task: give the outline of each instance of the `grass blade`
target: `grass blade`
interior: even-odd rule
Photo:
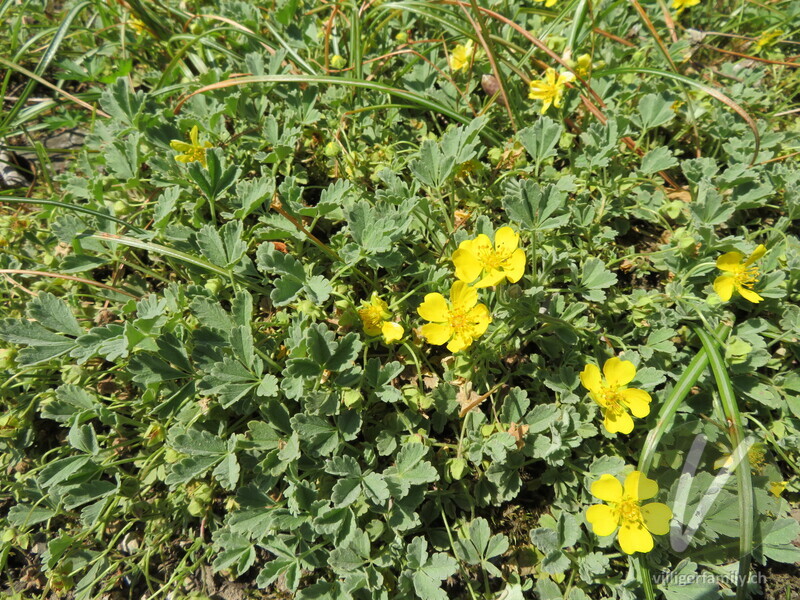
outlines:
[[[379,82],[325,76],[297,75],[265,75],[263,76],[248,76],[229,79],[202,87],[183,97],[178,103],[174,110],[175,114],[179,113],[183,104],[190,98],[195,95],[222,88],[241,85],[273,83],[280,84],[323,84],[352,86],[356,88],[369,89],[384,93],[391,96],[399,98],[426,110],[437,112],[461,124],[469,124],[471,119],[435,101],[414,92],[389,86]],[[486,125],[480,132],[483,136],[498,145],[502,143],[503,138],[499,133]]]
[[[37,81],[41,82],[39,76],[43,74],[55,56],[62,42],[66,36],[72,24],[72,22],[82,10],[91,4],[88,0],[84,0],[73,7],[67,14],[59,27],[56,31],[55,35],[48,48],[45,52],[32,75],[27,75],[31,78],[28,82],[15,103],[0,122],[0,131],[4,130],[24,105],[27,99],[32,92]],[[2,61],[8,68],[15,68],[13,64],[4,60]],[[22,68],[17,66],[16,70],[23,71]]]
[[[748,579],[752,555],[754,518],[754,499],[749,458],[746,451],[739,457],[741,461],[736,468],[740,517],[740,537],[738,574],[736,596],[737,600],[745,600],[747,596],[747,587],[745,583]],[[742,452],[742,445],[745,440],[741,416],[736,401],[732,384],[716,342],[704,329],[695,328],[696,333],[700,339],[708,356],[710,365],[715,378],[724,413],[728,424],[728,435],[733,452]]]
[[[0,195],[0,205],[4,202],[19,204],[31,204],[45,206],[52,206],[86,214],[91,215],[97,218],[113,222],[142,234],[147,233],[146,231],[136,226],[116,217],[99,212],[80,205],[74,205],[58,201],[32,198],[17,197]]]
[[[680,74],[652,68],[642,67],[618,67],[595,72],[595,77],[601,77],[609,75],[626,74],[640,74],[644,73],[672,79],[676,81],[690,85],[708,94],[721,102],[730,108],[740,116],[746,123],[754,135],[754,151],[750,166],[754,165],[760,150],[760,136],[755,122],[749,114],[736,102],[718,90],[693,79]]]

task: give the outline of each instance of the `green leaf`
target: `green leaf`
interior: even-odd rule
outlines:
[[[664,171],[677,165],[678,161],[667,147],[661,146],[648,151],[642,159],[640,170],[644,175],[651,175],[660,171]]]
[[[231,268],[240,261],[247,249],[247,245],[242,239],[243,230],[242,221],[228,221],[219,231],[210,225],[205,225],[196,235],[197,243],[201,250],[202,254],[214,264],[226,268]]]
[[[539,164],[546,159],[551,157],[556,156],[555,148],[563,132],[563,126],[559,123],[545,116],[541,116],[533,126],[523,129],[518,132],[518,138],[528,153],[533,159],[535,163]]]
[[[423,460],[428,451],[427,447],[419,443],[406,443],[398,453],[395,466],[387,468],[384,472],[384,476],[392,496],[396,498],[401,498],[408,494],[412,485],[419,485],[438,480],[438,474],[435,468],[428,462]]]
[[[583,265],[580,281],[581,286],[584,291],[583,295],[589,300],[597,302],[602,302],[606,297],[604,292],[600,291],[614,285],[617,281],[617,276],[606,269],[603,261],[597,258],[589,258]]]
[[[55,515],[55,511],[45,506],[38,506],[23,504],[15,504],[9,508],[7,515],[8,522],[12,527],[21,528],[27,528],[42,522],[46,521]]]
[[[140,113],[145,101],[145,94],[141,91],[131,93],[127,77],[120,77],[115,83],[107,87],[100,96],[100,104],[104,111],[111,115],[113,119],[117,119],[127,126],[132,126],[136,124]]]
[[[513,181],[507,184],[503,204],[504,208],[511,220],[532,231],[542,231],[556,229],[566,224],[569,219],[569,215],[556,213],[564,213],[566,204],[566,194],[553,185],[548,185],[543,188],[532,179]]]
[[[672,107],[675,101],[663,95],[647,94],[638,101],[638,112],[641,119],[639,124],[644,131],[668,124],[675,117],[675,113]]]
[[[91,423],[80,425],[76,423],[70,429],[68,436],[69,443],[75,448],[86,453],[96,455],[100,450],[100,448],[94,428]]]
[[[413,571],[412,578],[414,589],[418,597],[424,600],[447,600],[447,595],[441,588],[441,581],[451,576],[457,570],[457,564],[453,558],[443,553],[439,553],[429,556],[427,550],[427,543],[425,539],[419,536],[414,538],[407,548],[406,554],[409,568]]]

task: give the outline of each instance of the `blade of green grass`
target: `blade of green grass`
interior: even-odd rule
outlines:
[[[740,105],[718,90],[693,79],[677,73],[646,67],[618,67],[597,71],[593,74],[597,78],[610,75],[627,74],[635,74],[639,75],[643,73],[667,78],[690,85],[706,93],[724,104],[741,116],[753,133],[755,142],[753,156],[750,166],[754,165],[760,150],[760,136],[755,122],[752,118]]]
[[[414,92],[389,86],[380,82],[350,79],[326,76],[288,75],[266,75],[262,76],[249,76],[230,79],[202,87],[183,97],[174,109],[174,113],[178,114],[183,104],[192,96],[209,91],[233,86],[255,84],[273,83],[280,84],[322,84],[351,86],[364,89],[369,89],[402,99],[424,109],[439,113],[461,124],[469,124],[471,119],[435,101]],[[501,144],[503,139],[499,133],[486,125],[481,131],[481,135],[496,144]]]
[[[690,362],[662,405],[656,425],[649,433],[642,448],[637,469],[646,475],[650,468],[659,442],[668,429],[672,424],[676,412],[709,364],[709,356],[705,348],[701,348]],[[655,600],[655,595],[650,571],[645,557],[632,557],[631,561],[634,566],[638,578],[644,589],[647,600]],[[730,325],[720,324],[715,331],[716,337],[725,337],[730,330]]]
[[[154,254],[168,257],[237,282],[246,287],[264,294],[269,294],[271,290],[233,273],[229,270],[214,264],[204,259],[160,244],[126,236],[95,232],[83,236],[111,243],[117,243],[130,247],[145,250]]]
[[[754,498],[749,457],[742,449],[745,437],[743,429],[742,418],[736,401],[732,384],[716,342],[707,331],[695,327],[695,332],[700,339],[709,358],[710,366],[715,378],[724,413],[727,420],[729,440],[734,453],[743,453],[736,468],[740,519],[740,531],[739,560],[736,596],[737,600],[745,600],[747,596],[747,587],[745,583],[748,579],[752,556],[754,517]]]
[[[0,195],[0,204],[6,202],[18,204],[29,204],[62,208],[66,210],[88,214],[100,219],[113,222],[142,234],[148,233],[146,231],[119,218],[96,211],[83,206],[70,204],[53,200],[49,200],[34,198],[29,198]]]
[[[54,58],[73,21],[82,10],[91,4],[90,0],[85,0],[77,4],[67,13],[48,47],[37,66],[31,78],[27,83],[25,87],[19,95],[18,99],[11,108],[0,121],[0,131],[5,130],[15,117],[25,103],[32,92],[37,81],[41,82],[40,77],[44,72]],[[8,68],[14,68],[13,64],[5,60],[1,60]]]

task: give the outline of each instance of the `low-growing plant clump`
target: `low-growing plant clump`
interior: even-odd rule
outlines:
[[[372,1],[362,4],[302,1],[48,2],[1,3],[3,92],[0,216],[0,337],[2,597],[12,598],[591,599],[793,598],[800,586],[800,226],[798,89],[800,3],[703,0]]]

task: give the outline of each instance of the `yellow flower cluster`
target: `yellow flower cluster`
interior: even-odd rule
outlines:
[[[519,247],[519,235],[507,226],[497,230],[493,242],[484,234],[462,242],[452,256],[457,280],[451,287],[449,303],[440,293],[428,293],[416,311],[421,317],[430,322],[421,328],[421,334],[430,343],[436,345],[447,344],[447,349],[454,353],[467,349],[475,339],[483,335],[491,322],[491,316],[487,306],[478,302],[478,289],[495,286],[506,280],[515,284],[522,277],[526,260],[524,251]]]

